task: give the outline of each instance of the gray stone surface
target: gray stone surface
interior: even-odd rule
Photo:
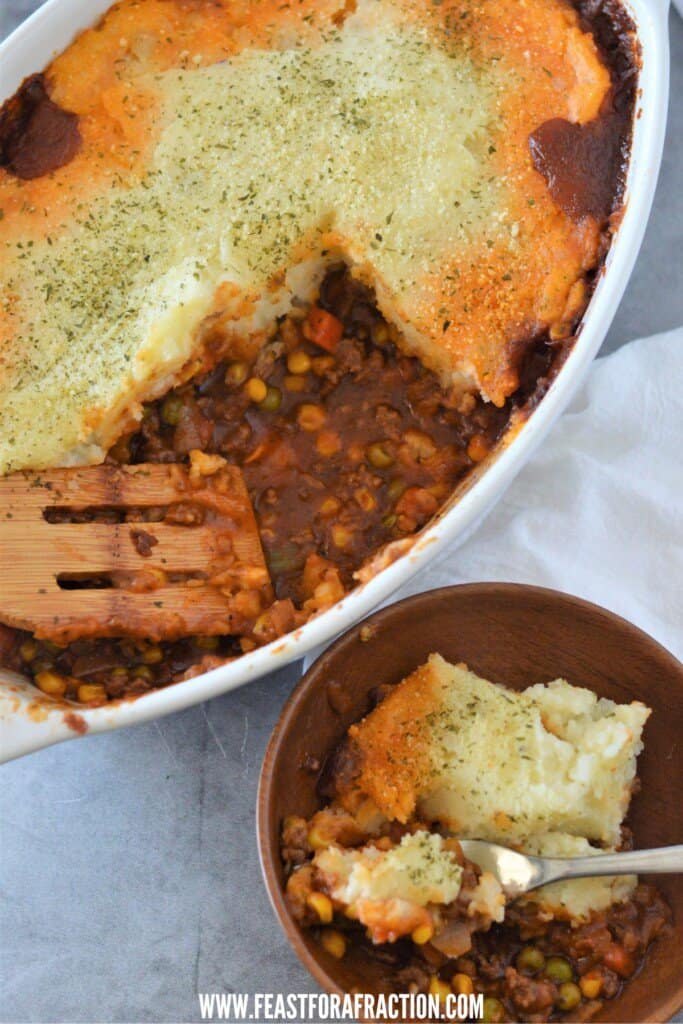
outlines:
[[[272,913],[261,881],[255,841],[254,812],[258,774],[269,732],[299,672],[296,665],[243,690],[150,725],[57,747],[3,767],[0,789],[0,869],[3,889],[0,916],[2,963],[0,1018],[3,1022],[198,1021],[197,991],[304,992],[316,989],[286,944]],[[683,249],[683,22],[672,16],[672,105],[666,154],[654,211],[637,268],[604,348],[608,351],[636,337],[683,323],[681,256]],[[35,0],[0,0],[0,38],[39,5]]]

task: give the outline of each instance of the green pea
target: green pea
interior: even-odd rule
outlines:
[[[516,959],[516,965],[518,970],[532,973],[536,973],[542,970],[545,965],[545,958],[542,952],[534,946],[526,946],[521,950]]]
[[[242,361],[230,363],[226,371],[225,382],[228,385],[239,386],[245,382],[249,374],[249,367],[247,363]]]
[[[45,640],[41,640],[42,646],[45,651],[51,654],[56,655],[60,654],[64,648],[58,644],[51,641]]]
[[[265,411],[270,412],[275,412],[281,407],[282,397],[281,391],[277,387],[269,386],[265,398],[259,403],[259,407]]]
[[[485,1024],[499,1024],[504,1020],[505,1014],[505,1009],[501,1001],[493,997],[486,996],[483,1001],[483,1014],[480,1020]]]
[[[387,490],[388,497],[393,502],[397,501],[404,493],[407,487],[407,482],[400,478],[395,478],[390,483]]]
[[[51,671],[55,665],[50,658],[40,657],[34,660],[31,664],[31,670],[34,675],[44,671]]]
[[[557,1007],[562,1011],[569,1011],[574,1009],[582,1002],[582,994],[579,986],[572,982],[565,982],[559,986],[556,1002]]]
[[[161,417],[164,423],[171,426],[176,426],[179,422],[183,406],[182,400],[177,395],[169,395],[164,400],[161,407]]]
[[[551,957],[547,959],[544,971],[546,977],[558,984],[572,981],[573,977],[573,972],[571,966],[567,960],[561,957]]]
[[[278,548],[273,548],[269,553],[267,559],[269,568],[272,574],[277,574],[296,570],[302,568],[305,560],[305,556],[297,545],[291,543],[287,543]]]

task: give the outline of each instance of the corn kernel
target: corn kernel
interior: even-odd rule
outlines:
[[[350,544],[353,534],[347,529],[341,525],[337,525],[332,528],[332,539],[335,546],[342,550]]]
[[[474,988],[472,980],[469,976],[463,973],[456,973],[451,980],[451,985],[455,994],[472,995],[474,992]]]
[[[431,437],[422,431],[414,430],[408,430],[405,435],[405,439],[406,445],[413,458],[422,461],[427,460],[433,456],[437,450],[436,444]]]
[[[252,377],[246,382],[245,389],[247,396],[252,402],[259,403],[263,401],[266,397],[268,389],[264,381],[256,377]]]
[[[106,700],[106,688],[101,684],[89,684],[85,683],[78,686],[77,696],[80,703],[88,703],[96,701],[102,701]]]
[[[58,674],[47,670],[38,673],[35,678],[35,682],[41,691],[50,696],[57,697],[63,697],[67,689],[67,680]]]
[[[340,507],[340,503],[339,500],[333,497],[327,497],[320,506],[319,513],[320,515],[326,517],[333,515],[337,512]]]
[[[163,657],[163,650],[157,645],[153,645],[144,650],[142,655],[142,659],[145,664],[156,664],[162,661]]]
[[[326,418],[325,410],[320,406],[310,403],[304,403],[298,408],[297,415],[297,420],[302,429],[312,433],[322,428]]]
[[[283,378],[283,384],[286,390],[290,392],[300,392],[306,390],[306,381],[302,376],[288,375]]]
[[[377,345],[382,345],[389,341],[390,335],[389,329],[386,323],[382,321],[372,325],[371,332],[372,342]]]
[[[444,1004],[451,994],[451,987],[435,975],[430,978],[429,989],[430,994],[437,997]]]
[[[33,640],[28,640],[20,645],[20,653],[21,657],[24,662],[30,662],[34,660],[38,652],[38,644]]]
[[[254,635],[262,639],[265,637],[272,627],[272,619],[269,613],[265,612],[258,617],[254,625],[253,630]]]
[[[389,451],[379,442],[375,442],[367,447],[366,452],[367,459],[374,468],[387,468],[393,465],[395,460]]]
[[[331,901],[328,896],[320,892],[311,892],[307,898],[306,902],[308,907],[316,913],[321,923],[328,924],[333,920],[333,906]]]
[[[321,936],[321,943],[325,951],[337,959],[342,959],[346,951],[346,941],[343,935],[339,931],[332,929],[326,929]]]
[[[310,829],[307,838],[308,844],[314,851],[326,848],[329,844],[329,840],[314,827]]]
[[[338,578],[324,581],[314,588],[314,599],[318,608],[333,604],[340,600],[343,595],[343,588],[341,583]]]
[[[600,994],[602,987],[602,978],[600,974],[596,972],[589,972],[579,980],[579,986],[583,995],[587,999],[596,999]]]
[[[368,512],[372,511],[376,506],[376,500],[367,488],[357,488],[354,493],[354,497],[357,503],[363,511]]]
[[[247,380],[249,370],[248,363],[241,361],[230,363],[226,371],[225,378],[225,384],[230,385],[239,386]]]
[[[411,935],[412,941],[417,945],[423,945],[430,941],[434,933],[433,925],[430,922],[419,926],[414,929]]]
[[[302,349],[298,349],[288,355],[287,364],[287,368],[291,374],[300,375],[306,374],[311,368],[311,361],[310,357],[306,351]]]
[[[140,679],[148,682],[152,682],[154,678],[152,670],[147,665],[137,665],[130,671],[134,679]]]

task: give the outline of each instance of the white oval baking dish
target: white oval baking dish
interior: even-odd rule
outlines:
[[[230,664],[193,679],[122,703],[88,710],[49,703],[25,678],[0,670],[0,760],[5,761],[69,738],[140,723],[187,707],[243,685],[294,660],[329,641],[377,606],[446,548],[462,542],[475,529],[509,485],[574,394],[605,337],[627,283],[643,237],[657,181],[666,126],[669,73],[668,24],[669,0],[624,0],[635,23],[642,50],[642,67],[624,215],[573,351],[534,414],[484,471],[473,477],[455,495],[440,518],[425,530],[411,551],[348,596],[343,601],[301,629]],[[27,75],[43,69],[55,54],[67,46],[77,32],[90,25],[111,6],[112,0],[49,0],[0,46],[0,102],[12,95]]]

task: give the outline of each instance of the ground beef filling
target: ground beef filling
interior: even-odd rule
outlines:
[[[339,908],[321,907],[327,911],[321,921],[316,889],[321,886],[310,863],[315,850],[332,842],[348,848],[366,843],[398,843],[407,830],[429,827],[419,823],[406,826],[388,822],[379,836],[365,836],[354,818],[338,810],[324,809],[309,820],[291,816],[282,823],[281,854],[287,878],[287,897],[292,913],[303,927],[311,930],[329,953],[342,959],[351,949],[381,965],[383,975],[396,992],[422,992],[437,995],[480,994],[484,995],[484,1022],[589,1021],[606,1002],[617,997],[630,979],[640,971],[651,943],[668,927],[671,911],[653,886],[639,885],[632,898],[595,915],[577,928],[563,921],[551,920],[533,902],[507,906],[505,922],[471,934],[472,949],[465,955],[450,959],[431,942],[420,945],[406,937],[390,944],[372,945],[361,926]],[[457,901],[439,910],[443,918],[457,920],[462,912]]]
[[[549,370],[558,350],[540,340],[520,369],[526,383],[504,409],[444,390],[435,375],[398,349],[394,332],[378,311],[372,294],[340,267],[327,274],[316,306],[294,310],[256,357],[225,360],[147,407],[139,430],[121,439],[108,456],[119,463],[185,462],[193,449],[216,454],[243,468],[277,600],[246,635],[189,639],[157,645],[132,640],[78,641],[63,649],[23,634],[4,634],[4,663],[36,678],[47,671],[67,680],[52,693],[89,703],[138,694],[210,668],[291,630],[337,601],[355,585],[354,573],[385,544],[411,537],[437,513],[464,475],[485,458],[504,431],[513,409],[528,402]],[[115,520],[121,513],[101,510],[78,517]],[[126,519],[145,518],[129,511]]]

